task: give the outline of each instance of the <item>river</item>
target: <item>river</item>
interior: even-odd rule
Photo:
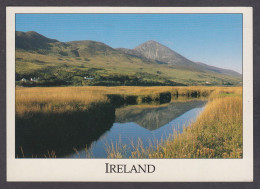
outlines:
[[[77,150],[73,153],[63,156],[66,158],[84,158],[88,157],[95,158],[107,158],[107,146],[125,145],[128,146],[127,151],[123,151],[125,158],[131,155],[131,144],[136,145],[138,140],[141,140],[144,148],[148,147],[151,143],[153,144],[164,140],[175,132],[182,132],[183,128],[187,126],[191,123],[196,120],[197,117],[204,108],[207,101],[195,100],[189,101],[175,101],[168,104],[158,105],[134,105],[122,107],[115,110],[115,120],[110,129],[105,131],[97,140],[93,140],[87,150],[85,149]]]

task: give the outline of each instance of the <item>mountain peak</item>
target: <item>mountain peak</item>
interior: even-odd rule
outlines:
[[[158,42],[154,40],[150,40],[145,42],[143,43],[158,43]]]
[[[154,40],[150,40],[148,41],[147,41],[143,43],[140,45],[138,46],[147,45],[157,45],[162,46],[167,48],[169,48],[165,46],[158,42]],[[136,46],[136,48],[137,48],[137,47]]]
[[[133,50],[135,50],[142,54],[144,57],[162,62],[169,63],[167,64],[172,65],[189,66],[190,64],[194,64],[189,60],[179,54],[171,49],[153,40],[150,40],[138,46]]]
[[[25,34],[32,35],[42,35],[34,31],[28,31],[24,33],[27,33]]]

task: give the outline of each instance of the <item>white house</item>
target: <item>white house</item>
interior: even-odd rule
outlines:
[[[95,79],[93,77],[89,77],[87,76],[83,78],[86,80],[90,80]]]
[[[29,80],[31,81],[35,81],[33,82],[38,81],[39,78],[34,77]]]

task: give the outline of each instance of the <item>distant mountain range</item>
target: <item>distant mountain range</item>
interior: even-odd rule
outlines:
[[[16,31],[16,78],[17,84],[37,86],[60,85],[174,85],[241,85],[242,75],[232,70],[219,68],[202,63],[192,61],[169,48],[155,41],[148,41],[140,45],[133,49],[119,48],[115,49],[103,43],[89,40],[66,42],[60,42],[54,39],[50,39],[34,31],[24,32]],[[32,77],[40,79],[36,82],[20,82],[21,79],[28,80]],[[91,77],[91,81],[87,80]]]

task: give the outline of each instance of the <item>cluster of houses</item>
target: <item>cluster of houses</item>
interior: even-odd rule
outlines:
[[[38,77],[33,77],[29,79],[23,78],[19,81],[24,82],[28,82],[26,81],[36,82],[40,80],[40,78]],[[86,80],[93,80],[94,78],[95,77],[88,76],[84,76],[83,79]]]
[[[24,82],[30,81],[34,82],[39,81],[39,77],[35,78],[37,77],[33,77],[29,79],[29,80],[25,78],[23,78],[19,81]]]

